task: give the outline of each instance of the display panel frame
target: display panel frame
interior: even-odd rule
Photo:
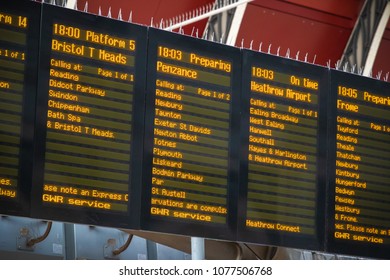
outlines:
[[[234,240],[236,235],[236,212],[238,168],[239,115],[240,105],[240,92],[241,58],[239,49],[234,48],[220,44],[182,35],[150,28],[149,33],[148,58],[147,91],[145,130],[144,174],[143,181],[142,212],[141,229],[175,234],[213,238],[224,240]],[[159,43],[185,52],[197,53],[197,55],[231,62],[232,67],[230,88],[231,96],[228,125],[229,127],[228,154],[227,179],[227,206],[226,224],[221,224],[195,221],[188,219],[179,219],[163,217],[156,217],[151,215],[151,190],[152,170],[153,164],[154,128],[156,89],[157,71],[156,67],[158,59],[157,54],[157,50]],[[200,190],[203,185],[199,185]],[[203,100],[206,104],[207,99]],[[214,160],[210,157],[210,161]]]
[[[145,97],[146,52],[147,34],[147,28],[130,23],[49,5],[44,3],[42,11],[42,31],[40,51],[39,84],[36,121],[37,125],[35,147],[36,155],[34,169],[34,182],[32,206],[32,217],[76,223],[135,229],[139,227],[140,190],[141,186],[140,175],[142,171],[139,164],[142,160],[144,103]],[[133,85],[133,100],[131,130],[129,171],[129,184],[127,190],[128,198],[126,211],[105,210],[90,208],[55,205],[50,205],[42,203],[44,177],[47,123],[49,80],[50,58],[54,21],[66,25],[95,31],[101,34],[107,34],[114,38],[129,38],[127,44],[131,45],[130,41],[134,39],[136,43],[135,48],[135,66],[134,71],[135,81]],[[95,64],[91,64],[92,59],[88,64],[95,66]],[[105,44],[101,44],[103,51]],[[95,62],[97,67],[99,63]]]
[[[327,114],[326,95],[328,91],[328,70],[322,67],[272,55],[248,50],[243,50],[242,99],[241,137],[240,187],[238,217],[238,241],[275,246],[291,247],[295,248],[313,250],[324,250],[325,198],[326,142],[327,127],[326,124]],[[250,108],[252,69],[254,66],[267,71],[271,70],[273,75],[283,77],[287,75],[310,78],[319,82],[318,98],[317,145],[317,155],[316,182],[312,187],[315,191],[314,208],[314,234],[301,234],[280,230],[276,230],[277,226],[270,221],[264,223],[271,223],[271,229],[246,226],[248,202],[248,194],[249,148]],[[268,103],[272,101],[285,106],[289,104],[287,101],[277,101],[276,96],[263,99]],[[280,81],[275,81],[274,85],[284,88],[286,85]],[[270,80],[270,77],[266,77],[265,72],[263,76],[264,81]],[[278,184],[276,181],[274,184],[277,189]],[[305,91],[301,87],[300,91]],[[293,214],[290,219],[294,219]],[[256,215],[260,215],[258,211]]]
[[[30,216],[30,206],[32,179],[32,169],[34,126],[36,93],[37,91],[37,79],[38,57],[40,26],[41,4],[33,1],[17,0],[19,1],[4,1],[0,4],[2,12],[8,13],[16,16],[27,17],[26,37],[25,48],[25,57],[24,80],[22,92],[23,96],[22,105],[20,132],[19,157],[17,159],[19,163],[18,172],[18,183],[16,187],[16,199],[10,199],[0,196],[0,214],[20,216]]]
[[[388,98],[390,95],[390,83],[363,76],[331,69],[330,74],[330,82],[331,84],[329,97],[329,113],[328,156],[328,172],[327,177],[328,183],[328,196],[326,214],[326,252],[361,257],[386,259],[390,259],[390,244],[384,245],[380,245],[373,243],[350,240],[345,240],[346,236],[342,235],[348,233],[351,235],[374,236],[380,239],[379,235],[356,231],[345,231],[336,229],[335,225],[336,203],[335,199],[336,195],[336,159],[337,144],[336,135],[338,133],[337,126],[338,111],[337,104],[339,86],[357,90],[357,97],[363,91],[384,96]],[[356,119],[360,121],[379,120],[384,121],[379,117],[375,117],[370,113],[369,117],[356,115]],[[344,114],[339,116],[353,119],[356,113],[350,113],[343,111]],[[350,206],[350,208],[358,208],[358,206],[340,203],[341,206]],[[357,188],[352,188],[354,193],[361,191],[363,189]],[[354,104],[363,105],[362,101],[352,103]],[[366,181],[367,185],[366,189],[369,189],[369,184],[373,182]],[[360,197],[352,196],[353,202]],[[345,101],[352,100],[344,97],[340,97]],[[336,231],[340,238],[335,239]],[[357,223],[356,228],[363,226]],[[339,222],[343,225],[343,220]],[[379,109],[385,109],[383,106]],[[350,224],[355,225],[352,221]],[[386,124],[390,124],[388,120]],[[344,216],[348,216],[347,212]],[[367,104],[364,104],[368,108]]]

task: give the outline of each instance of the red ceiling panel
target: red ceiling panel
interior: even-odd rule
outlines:
[[[360,11],[359,3],[363,3],[363,0],[348,0],[338,1],[338,6],[334,5],[335,0],[316,1],[300,0],[256,0],[250,3],[251,6],[255,6],[267,8],[277,11],[298,16],[307,19],[315,20],[319,22],[323,22],[344,27],[353,27],[356,19]],[[348,13],[342,13],[339,11],[344,11],[348,9]]]
[[[89,1],[83,0],[78,0],[78,8],[82,10],[85,6],[85,3],[88,2],[88,11],[91,13],[97,14],[100,6],[103,15],[107,15],[107,14],[111,6],[111,13],[113,17],[117,17],[120,9],[122,13],[122,17],[125,21],[129,19],[130,12],[132,12],[132,21],[139,24],[150,25],[152,20],[154,24],[160,23],[161,19],[166,20],[184,13],[214,2],[213,0],[150,0],[145,1],[131,0],[110,0],[112,1],[98,0]],[[184,31],[187,35],[191,33],[193,28],[198,29],[201,35],[207,23],[207,19],[202,21],[184,28]]]
[[[365,1],[357,0],[326,0],[322,1],[304,0],[284,0],[284,2],[288,2],[296,5],[308,8],[337,16],[351,19],[355,19],[358,15]],[[262,1],[257,1],[260,2]]]
[[[296,0],[285,1],[265,0],[258,0],[248,5],[237,39],[237,45],[241,44],[240,40],[243,39],[248,44],[253,40],[254,46],[258,46],[260,42],[263,42],[263,50],[268,48],[269,44],[272,44],[271,53],[275,53],[279,46],[283,56],[289,48],[294,57],[299,50],[301,61],[307,53],[311,62],[316,55],[316,63],[324,65],[330,60],[333,66],[341,56],[350,35],[360,8],[356,6],[363,1],[352,0],[344,1],[338,1],[340,10],[333,12],[335,10],[334,6],[336,1],[316,1]],[[342,10],[348,10],[350,13],[342,14]],[[323,4],[316,5],[320,2]]]
[[[263,42],[262,47],[263,51],[268,49],[271,43],[271,52],[275,54],[280,46],[280,54],[284,56],[289,48],[293,57],[299,52],[299,58],[303,60],[307,52],[309,61],[313,61],[315,55],[317,64],[325,65],[330,59],[332,67],[340,58],[365,0],[323,0],[319,1],[307,0],[256,0],[248,4],[237,39],[236,45],[240,47],[242,39],[246,48],[253,39],[253,46],[258,49],[260,42]],[[88,2],[89,12],[98,13],[99,6],[105,16],[111,6],[112,17],[117,17],[120,8],[123,19],[127,20],[131,10],[133,22],[150,25],[152,17],[154,23],[159,23],[161,19],[168,19],[193,10],[206,4],[214,3],[214,0],[147,0],[143,1],[131,0],[94,0]],[[381,69],[385,73],[390,71],[390,23],[381,44],[374,67],[374,74]],[[194,28],[199,30],[199,35],[203,34],[207,19],[195,24],[185,27],[184,32],[189,35]],[[78,0],[78,8],[83,9],[87,0]]]

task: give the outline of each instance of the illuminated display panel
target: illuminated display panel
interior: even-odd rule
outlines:
[[[330,189],[328,210],[329,224],[328,248],[331,252],[377,258],[390,258],[390,252],[390,144],[390,84],[361,76],[335,71],[331,71],[331,79],[332,115],[329,138],[330,148],[330,167],[329,171]]]
[[[235,232],[234,221],[235,201],[228,198],[235,194],[236,184],[237,167],[231,158],[237,155],[237,147],[239,108],[240,50],[229,47],[150,28],[149,32],[145,145],[145,175],[143,183],[143,209],[141,225],[143,229],[197,236],[204,236],[222,239],[231,239]]]
[[[37,59],[38,55],[40,4],[29,1],[2,1],[0,5],[0,124],[0,214],[29,215],[30,193],[32,174],[31,160],[33,153],[33,124],[35,108]]]
[[[48,5],[44,5],[42,15],[43,26],[40,51],[41,55],[39,78],[38,111],[37,123],[39,130],[37,136],[37,154],[44,157],[36,162],[35,196],[33,214],[37,217],[46,217],[58,220],[124,227],[134,227],[132,222],[137,221],[136,207],[131,202],[136,193],[130,193],[135,185],[139,189],[139,165],[131,163],[140,161],[142,148],[142,133],[146,63],[146,28],[123,22]]]
[[[323,245],[323,232],[324,190],[325,186],[324,171],[326,126],[322,125],[326,122],[324,97],[327,90],[327,70],[320,67],[282,58],[245,50],[243,50],[243,76],[242,87],[243,121],[241,125],[243,141],[242,164],[240,183],[240,194],[244,202],[239,204],[238,236],[239,240],[273,245],[312,249],[321,249]]]

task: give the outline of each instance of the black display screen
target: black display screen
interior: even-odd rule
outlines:
[[[330,163],[329,173],[328,232],[328,248],[330,252],[343,254],[377,258],[389,258],[390,240],[390,113],[390,84],[372,79],[355,75],[331,70],[331,111],[329,142],[329,159]]]
[[[390,163],[390,88],[389,83],[271,55],[237,48],[130,23],[31,1],[2,1],[0,10],[0,214],[23,216],[77,223],[135,229],[320,251],[374,258],[390,258]]]
[[[243,199],[239,204],[239,240],[272,245],[311,249],[323,249],[323,220],[325,185],[324,174],[325,166],[326,108],[324,98],[327,92],[327,69],[279,57],[243,50],[242,105],[243,117],[241,127],[242,140],[240,194]]]
[[[45,217],[58,220],[124,227],[136,227],[139,218],[136,212],[139,198],[131,198],[140,196],[131,192],[135,185],[134,191],[140,190],[140,168],[138,163],[142,158],[144,93],[146,66],[146,49],[147,29],[141,26],[48,5],[44,5],[42,14],[42,31],[40,53],[37,129],[37,136],[35,172],[33,211],[34,217]]]
[[[235,234],[234,222],[237,179],[237,162],[232,159],[237,158],[240,82],[240,50],[218,44],[150,28],[149,33],[146,113],[145,134],[145,157],[143,189],[143,218],[142,225],[143,229],[197,236],[204,236],[231,240]]]
[[[37,64],[39,36],[40,4],[29,1],[3,1],[0,5],[0,124],[0,214],[29,215],[30,194],[32,175],[33,139],[37,75]]]

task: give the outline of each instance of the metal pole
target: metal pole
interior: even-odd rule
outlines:
[[[227,37],[226,44],[229,45],[234,46],[236,42],[237,36],[240,29],[241,23],[245,13],[248,3],[245,3],[237,7],[234,15],[233,20],[230,27],[229,33]]]
[[[66,4],[66,7],[71,9],[75,9],[77,2],[77,0],[68,0]]]
[[[147,254],[147,260],[156,260],[158,259],[157,244],[155,242],[148,240],[146,240]]]
[[[63,224],[64,228],[64,236],[65,242],[64,240],[65,246],[65,259],[68,260],[76,260],[77,258],[77,253],[75,231],[75,224],[65,223]]]
[[[192,260],[204,260],[205,258],[205,242],[204,238],[195,237],[191,237],[191,246]]]
[[[369,75],[372,70],[373,65],[375,61],[375,58],[377,54],[381,40],[382,40],[383,34],[386,28],[386,26],[390,16],[390,2],[388,2],[386,6],[381,19],[376,30],[374,37],[372,41],[365,65],[364,66],[363,76],[369,76]]]

